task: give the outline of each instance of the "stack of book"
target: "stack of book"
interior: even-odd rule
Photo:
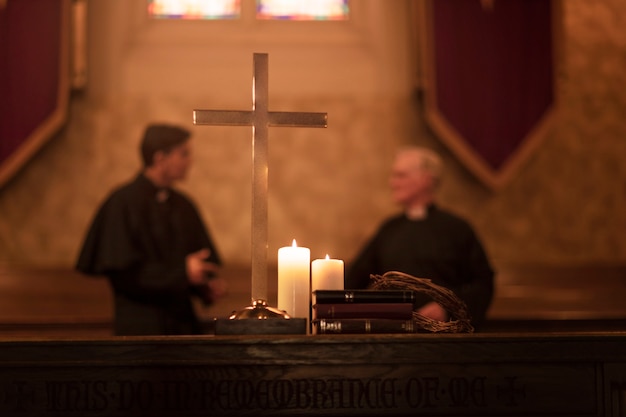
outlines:
[[[312,325],[314,334],[349,334],[372,333],[412,333],[416,331],[412,317],[415,294],[408,290],[317,290],[313,292],[314,302],[312,309]]]

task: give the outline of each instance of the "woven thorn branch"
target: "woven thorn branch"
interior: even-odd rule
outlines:
[[[435,320],[420,314],[416,311],[413,312],[412,318],[417,328],[430,332],[437,333],[470,333],[474,332],[474,328],[471,324],[467,306],[454,292],[447,288],[435,284],[429,279],[415,277],[401,272],[391,271],[381,275],[369,275],[372,282],[371,288],[376,289],[390,289],[409,290],[419,293],[423,293],[442,306],[450,315],[450,320],[445,322]]]

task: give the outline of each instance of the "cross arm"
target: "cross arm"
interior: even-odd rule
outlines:
[[[327,113],[288,112],[269,112],[269,126],[282,127],[314,127],[327,128]]]
[[[253,111],[241,111],[219,110],[193,110],[193,121],[194,125],[214,125],[237,126],[248,126],[253,125]]]

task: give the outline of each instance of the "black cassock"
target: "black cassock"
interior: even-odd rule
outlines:
[[[88,232],[78,260],[76,268],[84,274],[105,276],[109,278],[115,297],[115,334],[120,335],[168,335],[201,333],[201,328],[190,297],[197,295],[210,303],[210,295],[206,287],[192,286],[187,281],[185,256],[204,248],[210,249],[211,254],[208,260],[221,265],[221,260],[209,233],[193,203],[183,194],[172,189],[158,189],[141,173],[131,182],[114,191],[99,209]]]
[[[465,220],[439,208],[434,204],[428,207],[428,214],[424,219],[410,220],[403,213],[386,220],[348,268],[345,277],[345,288],[365,288],[371,284],[370,274],[381,275],[390,271],[397,271],[406,273],[416,277],[432,279],[433,283],[450,289],[467,304],[474,326],[479,325],[483,320],[493,297],[494,285],[494,273],[481,242],[470,225]],[[432,300],[423,294],[418,294],[418,306]]]

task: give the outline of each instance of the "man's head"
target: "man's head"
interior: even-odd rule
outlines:
[[[433,201],[436,189],[439,184],[442,172],[442,164],[438,155],[433,151],[429,149],[415,146],[401,148],[396,155],[392,168],[390,183],[393,198],[396,203],[407,209],[428,205]]]
[[[141,153],[145,170],[149,177],[160,185],[168,186],[174,181],[182,179],[185,177],[191,162],[191,151],[189,142],[190,132],[182,128],[176,126],[161,124],[154,124],[147,127],[141,144]]]

